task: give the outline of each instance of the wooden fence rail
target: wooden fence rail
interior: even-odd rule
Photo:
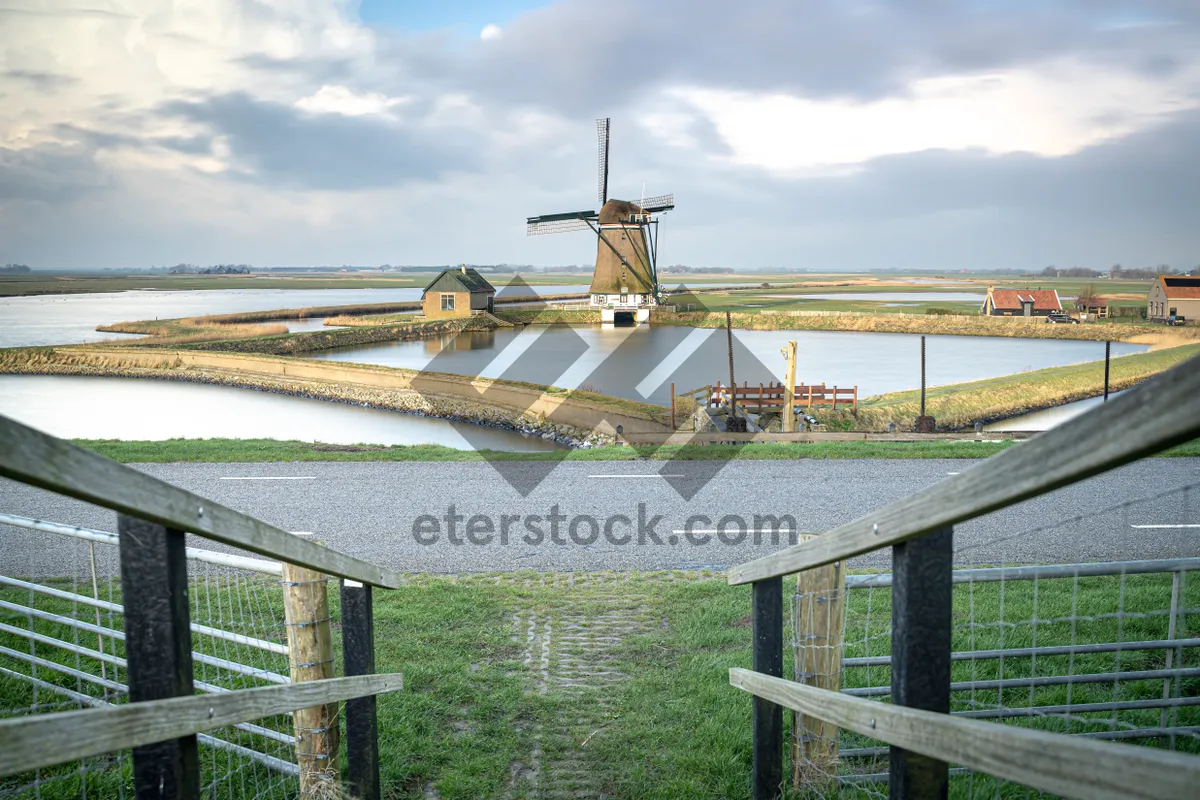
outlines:
[[[1200,781],[1200,757],[1161,750],[1092,740],[860,699],[739,668],[731,668],[730,684],[753,695],[807,715],[822,718],[840,727],[942,762],[951,762],[1060,796],[1082,800],[1123,800],[1130,797],[1151,800],[1192,797]]]
[[[895,800],[947,797],[950,762],[1039,789],[1074,798],[1146,798],[1191,797],[1200,783],[1200,757],[1098,742],[950,716],[951,612],[953,525],[1078,481],[1200,436],[1200,358],[1194,358],[1116,399],[926,489],[824,534],[728,570],[729,584],[752,583],[755,671],[731,669],[730,682],[754,695],[752,798],[759,800],[781,797],[782,754],[777,727],[761,721],[777,719],[765,701],[890,744],[889,796]],[[890,705],[782,680],[773,666],[782,657],[781,630],[760,630],[760,617],[767,625],[763,605],[783,575],[821,567],[888,546],[892,547],[892,628]]]
[[[289,532],[233,510],[97,454],[0,415],[0,475],[178,530],[184,531],[286,562],[303,566],[328,574],[386,588],[397,588],[401,582],[398,573],[294,536]]]
[[[294,711],[301,708],[402,690],[403,677],[395,673],[337,678],[328,680],[242,690],[215,695],[198,695],[100,708],[21,717],[0,721],[0,776],[7,776],[113,752],[180,738],[246,721]]]
[[[858,387],[829,387],[823,384],[796,384],[794,390],[796,407],[814,408],[828,406],[836,411],[839,405],[851,407],[857,413]],[[746,381],[732,390],[737,408],[757,412],[782,410],[786,404],[786,390],[784,385],[776,383],[751,385]],[[726,400],[730,392],[729,387],[718,383],[706,389],[708,407],[713,408]]]
[[[880,549],[1057,489],[1200,436],[1200,359],[1194,358],[1098,407],[919,492],[812,539],[770,555],[731,568],[727,573],[729,584],[741,584],[792,573]]]

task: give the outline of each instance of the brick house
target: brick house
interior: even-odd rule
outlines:
[[[444,269],[436,278],[425,287],[422,297],[422,308],[424,316],[429,319],[470,316],[474,310],[492,312],[494,307],[495,288],[477,270],[463,266],[456,269]]]

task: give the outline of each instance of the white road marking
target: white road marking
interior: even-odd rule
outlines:
[[[1132,525],[1129,527],[1136,529],[1195,529],[1200,528],[1200,524],[1144,524],[1142,525]]]
[[[634,478],[670,478],[674,477],[681,478],[686,476],[682,474],[611,474],[609,475],[589,475],[588,478],[599,479],[608,479],[613,478],[617,479]]]
[[[950,476],[961,474],[958,472],[947,472],[946,474]]]
[[[224,480],[315,480],[316,476],[220,476],[219,479]]]

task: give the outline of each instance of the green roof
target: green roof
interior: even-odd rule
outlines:
[[[423,295],[431,290],[448,291],[467,291],[473,293],[495,293],[495,288],[479,272],[472,268],[460,268],[445,269],[424,288]]]

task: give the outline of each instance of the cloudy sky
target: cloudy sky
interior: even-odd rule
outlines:
[[[611,197],[675,193],[679,207],[664,219],[660,263],[736,267],[969,269],[1200,264],[1200,4],[1193,0],[920,0],[865,2],[850,0],[627,0],[539,2],[535,0],[0,0],[0,260],[45,268],[145,267],[153,264],[247,262],[257,265],[497,263],[583,264],[595,256],[587,233],[525,237],[526,215],[596,208],[595,118],[613,117]]]

